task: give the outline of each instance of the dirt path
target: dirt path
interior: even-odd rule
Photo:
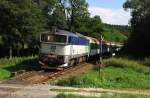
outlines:
[[[3,81],[4,84],[27,84],[25,85],[32,84],[36,84],[47,83],[49,81],[57,80],[61,79],[66,78],[72,75],[79,75],[84,73],[93,68],[93,65],[91,64],[86,63],[83,63],[79,64],[75,66],[59,71],[55,70],[48,70],[46,71],[42,70],[38,71],[34,71],[24,72],[20,74],[18,74],[15,76],[9,79],[10,80]]]
[[[14,84],[0,84],[0,98],[52,98],[56,96],[58,94],[49,90],[50,86],[51,85],[37,85],[39,84],[35,85],[27,85],[29,86]]]
[[[0,84],[0,98],[52,98],[61,93],[67,94],[71,94],[87,96],[94,97],[100,97],[100,96],[105,94],[109,95],[120,94],[124,94],[141,95],[145,95],[150,96],[150,90],[146,90],[130,89],[123,90],[115,89],[111,89],[95,88],[79,88],[65,87],[55,86],[51,86],[47,84],[37,84],[25,86],[24,85],[12,84]]]
[[[20,79],[17,78],[16,80],[15,78],[13,79],[7,80],[0,83],[0,98],[50,98],[56,95],[56,93],[51,93],[49,89],[50,89],[49,85],[47,84],[43,85],[39,84],[35,85],[34,82],[35,81],[36,81],[37,77],[36,78],[35,77],[33,82],[33,80],[33,78],[31,82],[29,81],[30,82]],[[92,68],[93,66],[93,65],[85,63],[78,65],[70,69],[65,71],[60,74],[57,75],[59,76],[52,78],[49,79],[52,80],[57,80],[69,77],[69,76],[77,74],[76,75],[82,74],[86,72]],[[39,77],[40,75],[38,74],[37,76]],[[36,82],[38,83],[39,83],[41,82]],[[31,83],[32,82],[34,83]]]
[[[56,87],[58,86],[54,87],[54,86],[49,90],[53,91],[67,93],[73,94],[76,93],[74,94],[85,95],[93,95],[98,97],[99,96],[102,94],[124,94],[139,95],[143,95],[150,96],[150,90],[135,89],[123,89],[125,90],[121,89],[110,89],[96,88],[79,88],[65,87],[58,87],[60,86]]]

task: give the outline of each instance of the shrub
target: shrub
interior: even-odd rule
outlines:
[[[111,59],[104,60],[104,64],[107,66],[110,66],[124,68],[130,68],[136,71],[141,73],[150,74],[150,68],[146,66],[143,65],[143,64],[133,60],[130,60],[126,58],[109,58]]]
[[[149,58],[145,58],[144,63],[145,65],[150,67],[150,56]]]
[[[12,74],[8,71],[3,69],[0,69],[0,80],[6,79],[10,77],[11,75]]]
[[[19,64],[29,64],[33,63],[31,64],[35,63],[34,60],[38,57],[36,56],[29,56],[27,57],[13,57],[12,59],[4,58],[0,59],[0,67],[5,67]]]

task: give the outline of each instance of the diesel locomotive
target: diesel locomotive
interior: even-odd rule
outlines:
[[[56,31],[52,33],[50,32],[45,32],[41,34],[40,38],[41,46],[39,59],[39,63],[41,66],[41,68],[50,69],[55,69],[64,68],[75,65],[75,64],[80,63],[85,61],[89,58],[92,57],[101,55],[100,54],[101,49],[100,46],[100,41],[97,39],[92,37],[81,35],[83,34],[75,33],[63,30],[56,30]],[[104,40],[102,43],[103,49],[102,54],[111,52],[110,51],[110,45],[108,45]]]

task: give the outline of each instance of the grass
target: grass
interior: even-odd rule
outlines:
[[[12,75],[11,74],[9,71],[2,69],[0,69],[0,80],[3,80],[8,78]]]
[[[102,80],[99,75],[99,71],[98,68],[94,68],[94,69],[81,76],[72,76],[67,79],[56,82],[56,85],[65,86],[82,87],[95,87],[112,88],[137,88],[146,89],[150,89],[150,68],[143,65],[135,61],[130,60],[122,58],[113,58],[109,59],[104,61],[104,62],[106,66],[103,72],[104,73],[104,77]]]
[[[14,57],[10,59],[6,58],[4,58],[0,59],[0,67],[6,67],[19,64],[22,63],[27,64],[31,64],[33,59],[38,58],[35,56],[29,56],[27,57]],[[27,62],[24,62],[25,61]]]
[[[115,67],[119,68],[117,67],[122,68],[129,68],[140,73],[149,74],[150,74],[150,67],[144,65],[138,61],[132,60],[126,59],[128,58],[110,58],[112,59],[108,59],[104,60],[104,64],[107,66],[111,66]]]
[[[88,97],[76,95],[70,94],[60,94],[55,97],[56,98],[97,98],[95,97]]]
[[[0,59],[0,79],[2,80],[10,77],[12,72],[18,71],[20,70],[24,70],[28,71],[33,70],[38,70],[40,69],[37,58],[36,56],[31,56],[27,57],[13,57],[12,59],[4,58]]]
[[[117,94],[107,95],[103,95],[99,97],[88,97],[76,95],[70,94],[60,94],[55,97],[56,98],[149,98],[150,96],[138,95],[129,95]]]
[[[145,59],[143,62],[143,64],[150,67],[150,57],[146,58]]]

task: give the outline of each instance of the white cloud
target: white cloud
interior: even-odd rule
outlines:
[[[104,23],[114,24],[123,25],[128,25],[129,21],[131,17],[130,12],[127,12],[122,9],[115,9],[117,10],[107,8],[93,7],[89,7],[89,11],[91,14],[91,16],[99,15]]]

